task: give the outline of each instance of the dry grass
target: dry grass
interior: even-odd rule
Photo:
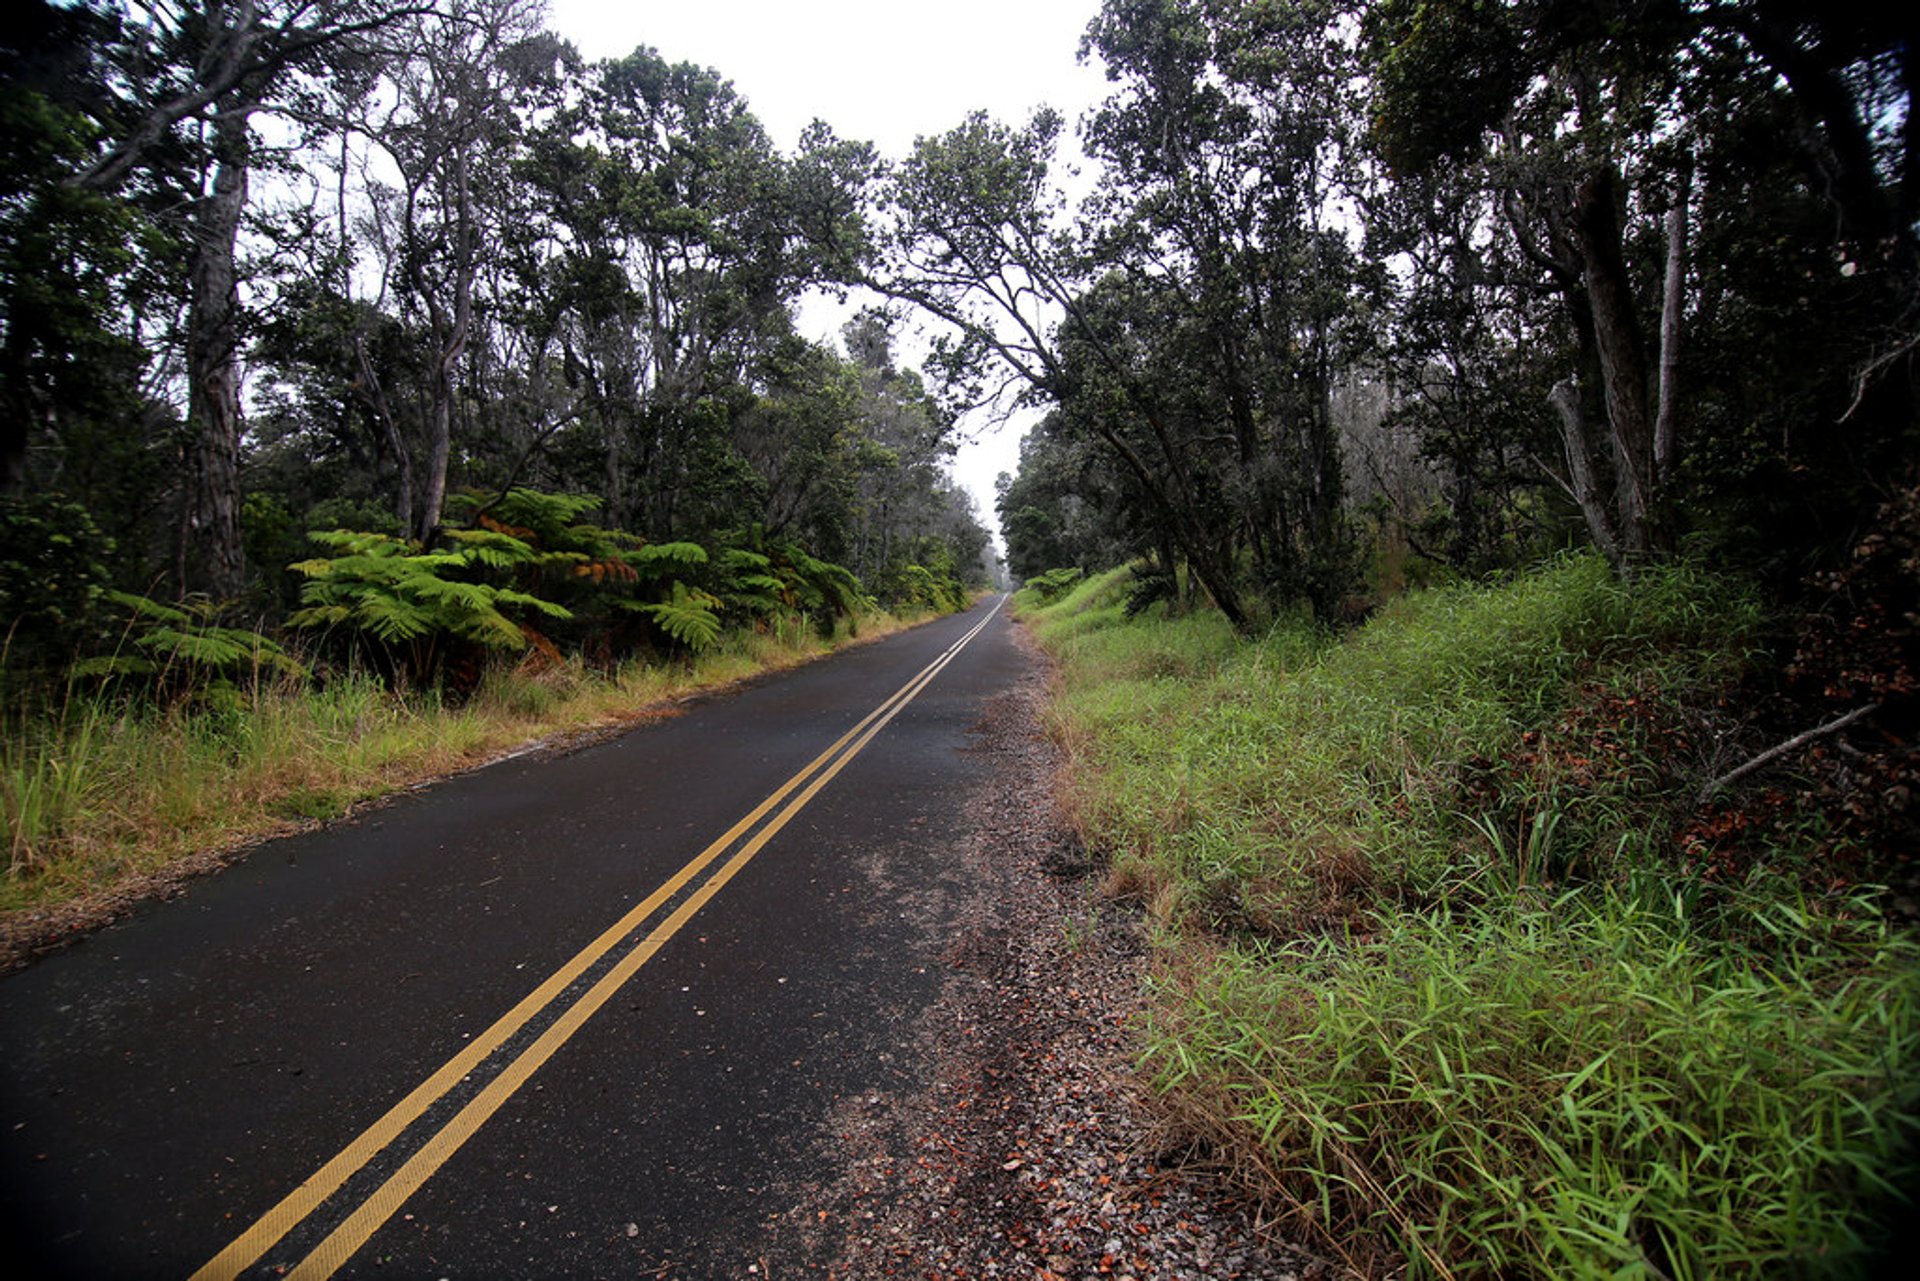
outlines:
[[[0,939],[15,956],[144,896],[165,892],[183,876],[212,868],[253,841],[344,815],[357,806],[541,743],[562,747],[675,711],[676,702],[903,630],[925,619],[875,614],[825,640],[803,624],[742,633],[696,659],[663,665],[629,664],[608,676],[577,664],[534,660],[489,675],[471,698],[454,707],[431,695],[394,693],[366,676],[339,677],[320,689],[289,680],[248,689],[217,689],[169,708],[78,695],[53,715],[15,713],[0,735],[0,808],[7,822],[8,869],[0,881]]]

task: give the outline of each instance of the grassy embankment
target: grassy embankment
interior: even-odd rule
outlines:
[[[777,619],[756,630],[736,631],[697,657],[662,663],[632,662],[607,675],[574,662],[491,672],[472,696],[455,705],[429,693],[394,693],[370,676],[339,676],[317,689],[294,679],[209,691],[169,708],[141,699],[74,692],[56,712],[11,710],[0,728],[0,815],[4,815],[8,869],[0,881],[0,918],[80,898],[194,855],[309,820],[337,817],[353,805],[474,764],[529,742],[664,715],[673,700],[762,672],[793,666],[855,641],[875,639],[920,621],[874,612],[822,639],[803,619]]]
[[[1123,619],[1124,572],[1094,580],[1046,607],[1028,592],[1021,611],[1063,666],[1052,726],[1071,751],[1074,798],[1089,843],[1112,854],[1111,888],[1149,904],[1160,942],[1144,1068],[1176,1114],[1290,1212],[1295,1225],[1367,1270],[1501,1277],[1848,1275],[1861,1269],[1894,1182],[1909,1181],[1920,1089],[1920,950],[1881,920],[1867,891],[1805,893],[1820,826],[1774,825],[1762,846],[1717,849],[1694,831],[1701,783],[1715,776],[1712,710],[1740,678],[1758,613],[1738,591],[1682,568],[1648,574],[1625,590],[1594,559],[1571,559],[1502,585],[1414,593],[1338,642],[1297,625],[1245,642],[1211,614]]]

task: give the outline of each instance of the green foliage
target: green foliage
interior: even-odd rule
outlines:
[[[170,606],[133,593],[108,592],[108,600],[127,611],[121,644],[113,653],[80,660],[71,666],[71,675],[78,678],[140,678],[158,690],[177,692],[200,690],[239,678],[251,681],[268,674],[304,680],[308,671],[277,642],[256,629],[221,626],[217,621],[221,608],[215,603],[197,599]]]
[[[457,641],[484,648],[520,651],[530,643],[526,626],[512,615],[565,619],[571,616],[566,607],[498,582],[504,571],[577,561],[571,553],[543,553],[524,540],[496,529],[446,530],[451,549],[431,552],[391,535],[340,530],[312,534],[311,538],[332,554],[297,563],[291,568],[307,580],[302,589],[302,608],[288,619],[291,626],[360,637],[388,657],[396,674],[417,682],[437,677],[448,643]]]
[[[854,616],[872,607],[857,578],[847,567],[815,557],[796,542],[767,536],[763,529],[749,529],[741,541],[746,545],[723,547],[707,583],[720,595],[732,616],[745,620],[765,620],[783,611],[794,611],[810,619],[823,635],[831,633],[837,621]]]
[[[1125,617],[1130,574],[1115,570],[1024,610],[1064,667],[1057,726],[1078,757],[1079,807],[1089,840],[1113,851],[1115,885],[1144,899],[1177,933],[1152,1020],[1150,1066],[1188,1120],[1273,1177],[1266,1188],[1335,1242],[1388,1241],[1419,1275],[1754,1277],[1857,1261],[1920,1139],[1920,951],[1879,920],[1865,896],[1802,902],[1786,874],[1708,882],[1680,837],[1708,764],[1685,709],[1711,706],[1745,664],[1761,620],[1749,594],[1685,565],[1643,571],[1628,585],[1587,554],[1500,582],[1412,593],[1342,640],[1295,619],[1247,642],[1213,614]]]
[[[742,548],[727,548],[721,554],[720,567],[725,586],[724,602],[730,611],[752,618],[764,617],[793,602],[785,579],[773,572],[773,561],[767,555]]]
[[[829,628],[836,619],[851,617],[868,608],[870,604],[853,572],[846,567],[813,557],[797,545],[783,544],[777,554],[776,567],[784,587],[784,598],[814,618],[817,623]]]
[[[96,789],[96,752],[106,727],[106,719],[98,707],[86,703],[69,709],[51,723],[24,717],[0,731],[0,816],[4,816],[8,843],[8,870],[13,873],[43,865],[76,822],[84,817]]]
[[[0,616],[8,620],[0,646],[8,676],[59,668],[98,641],[112,580],[113,543],[101,533],[85,507],[55,495],[0,502]]]
[[[1258,1138],[1290,1200],[1345,1239],[1393,1239],[1418,1276],[1718,1278],[1848,1274],[1869,1248],[1875,1214],[1898,1202],[1920,1133],[1920,952],[1856,900],[1831,915],[1787,913],[1760,897],[1751,905],[1778,935],[1766,952],[1705,942],[1683,905],[1572,893],[1544,903],[1386,914],[1364,940],[1304,939],[1270,950],[1232,950],[1180,988],[1162,991],[1148,1057],[1159,1086]]]
[[[894,607],[911,610],[956,611],[964,607],[965,597],[957,582],[952,577],[916,563],[910,563],[899,567],[889,576],[887,598]]]
[[[637,602],[632,607],[653,619],[663,632],[688,650],[696,652],[712,647],[721,636],[722,624],[717,610],[726,603],[719,597],[675,580],[666,599],[653,602]]]
[[[1040,602],[1049,603],[1059,599],[1062,594],[1083,580],[1084,574],[1079,567],[1065,567],[1050,570],[1029,579],[1023,584]]]

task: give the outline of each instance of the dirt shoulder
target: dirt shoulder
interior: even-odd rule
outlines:
[[[792,1272],[795,1258],[807,1259],[806,1272],[842,1278],[923,1277],[1307,1278],[1338,1275],[1327,1263],[1290,1246],[1158,1119],[1134,1069],[1149,955],[1144,925],[1135,910],[1107,901],[1057,802],[1060,755],[1039,724],[1047,689],[1047,661],[1036,654],[1035,676],[993,699],[975,733],[975,750],[994,757],[993,781],[980,797],[964,852],[972,885],[942,960],[952,969],[943,993],[910,1034],[926,1071],[919,1097],[846,1101],[825,1142],[842,1174],[834,1185],[796,1197],[792,1220],[775,1228],[776,1241],[763,1270],[770,1277]]]

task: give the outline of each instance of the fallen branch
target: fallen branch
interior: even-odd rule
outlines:
[[[1854,722],[1880,709],[1881,703],[1875,702],[1856,709],[1821,725],[1797,735],[1757,755],[1731,771],[1710,782],[1699,794],[1695,804],[1704,804],[1714,793],[1783,756],[1811,742],[1839,731]]]

